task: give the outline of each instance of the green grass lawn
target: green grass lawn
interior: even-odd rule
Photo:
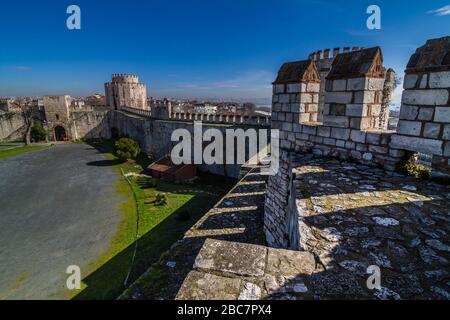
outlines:
[[[115,238],[112,242],[110,249],[92,266],[88,276],[83,279],[83,287],[74,298],[79,299],[112,299],[117,297],[151,265],[158,260],[161,254],[168,250],[173,243],[182,238],[185,232],[219,200],[231,187],[230,181],[220,179],[208,175],[202,176],[193,184],[178,184],[159,181],[156,186],[151,183],[151,179],[144,177],[128,177],[130,183],[121,175],[122,171],[126,173],[140,173],[150,162],[143,154],[137,159],[137,163],[120,163],[109,153],[107,154],[114,168],[121,176],[117,183],[116,189],[124,199],[121,209],[123,217]],[[157,194],[165,194],[167,204],[159,205],[153,203]],[[109,152],[111,148],[111,143],[93,144],[104,152]],[[182,212],[185,217],[187,212],[187,219],[182,219],[180,215]],[[124,281],[130,272],[126,286]]]
[[[4,145],[0,146],[0,159],[18,155],[29,152],[41,150],[49,147],[47,146],[18,146],[20,147],[8,146]]]

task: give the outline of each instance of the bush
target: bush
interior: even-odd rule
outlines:
[[[149,180],[148,185],[148,186],[152,188],[156,188],[158,186],[159,180],[155,178],[153,178]]]
[[[120,138],[119,140],[115,142],[114,147],[114,155],[118,158],[123,161],[125,161],[136,158],[140,153],[141,151],[138,143],[132,139],[130,138]]]
[[[423,165],[417,164],[414,157],[411,157],[402,165],[401,170],[406,175],[425,180],[429,178],[431,174],[431,170],[430,168]]]
[[[47,134],[46,130],[44,129],[40,123],[36,123],[32,126],[31,131],[31,137],[32,141],[37,142],[43,141],[46,140]]]
[[[167,201],[165,194],[162,194],[158,193],[157,195],[156,193],[155,200],[155,205],[160,206],[166,205]]]

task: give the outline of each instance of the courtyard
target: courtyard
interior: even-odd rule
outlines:
[[[0,159],[0,299],[111,299],[116,297],[143,272],[188,229],[226,192],[229,182],[216,180],[208,176],[201,176],[196,183],[184,186],[155,181],[144,175],[139,175],[143,167],[138,163],[119,163],[105,146],[70,143],[57,145],[50,148]],[[66,268],[71,265],[77,265],[81,268],[82,285],[81,290],[69,291],[66,287]],[[165,203],[155,203],[154,198],[164,193]]]

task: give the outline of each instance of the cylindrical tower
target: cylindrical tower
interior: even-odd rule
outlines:
[[[106,105],[113,109],[118,110],[125,107],[140,109],[145,110],[149,110],[147,103],[147,90],[145,84],[139,82],[139,78],[137,75],[127,74],[112,74],[112,82],[105,83],[105,87]]]

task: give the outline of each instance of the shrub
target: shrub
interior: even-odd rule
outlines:
[[[40,123],[36,123],[32,126],[31,131],[31,139],[36,142],[42,141],[46,140],[47,134],[46,130],[44,129]]]
[[[156,188],[158,185],[158,181],[159,183],[158,179],[154,178],[153,178],[151,179],[150,179],[148,183],[149,187],[154,188]]]
[[[183,210],[177,214],[177,219],[183,222],[188,221],[190,218],[190,212],[186,210]]]
[[[423,180],[429,179],[431,173],[431,169],[430,168],[423,165],[417,164],[414,157],[410,157],[401,167],[401,171],[405,174],[416,178],[425,179]]]
[[[138,143],[132,139],[130,138],[120,138],[119,140],[115,142],[114,147],[114,155],[118,158],[123,161],[125,161],[136,158],[140,153],[141,151]]]
[[[156,193],[155,200],[155,205],[160,206],[166,205],[167,201],[165,194],[162,194],[158,193],[157,195]]]

